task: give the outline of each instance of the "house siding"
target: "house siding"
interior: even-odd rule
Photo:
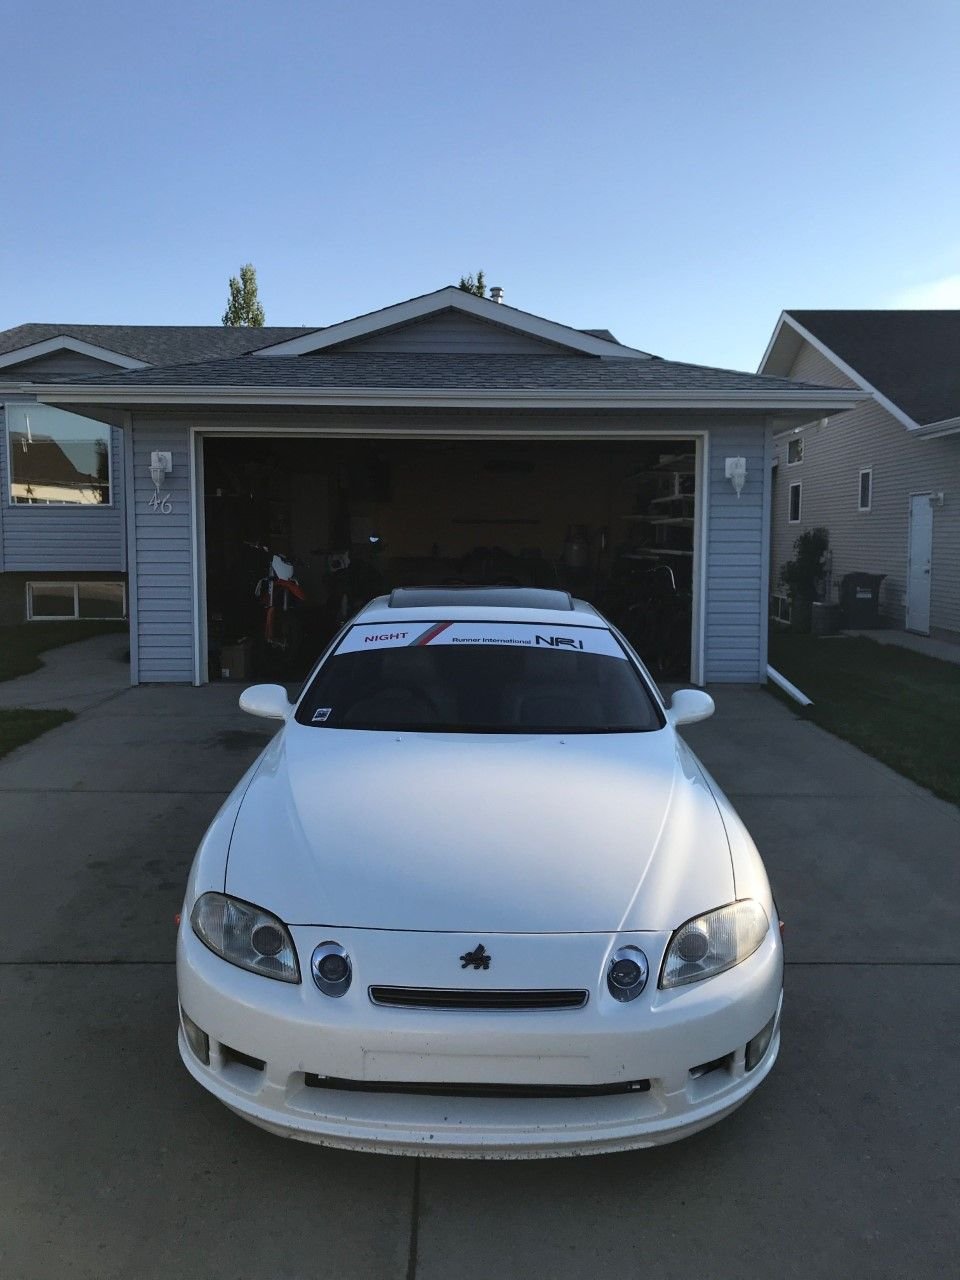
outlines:
[[[21,378],[26,381],[43,381],[51,376],[60,377],[76,375],[87,376],[110,373],[117,370],[117,365],[113,362],[102,360],[68,348],[65,348],[12,365],[3,366],[3,375],[4,379]]]
[[[344,352],[410,353],[527,354],[562,354],[568,357],[577,354],[568,348],[455,311],[450,311],[388,331],[345,343],[335,349]]]
[[[773,497],[771,582],[775,591],[782,565],[792,557],[793,541],[801,532],[821,525],[829,531],[831,548],[830,598],[837,600],[843,575],[857,571],[887,575],[881,589],[881,612],[892,624],[904,626],[909,528],[909,495],[927,492],[944,494],[943,507],[934,505],[930,623],[932,630],[960,633],[960,435],[931,440],[916,438],[878,402],[871,399],[849,412],[803,428],[804,454],[802,463],[787,464],[788,436],[774,442],[777,466]],[[848,387],[855,385],[815,348],[804,342],[791,368],[790,376],[823,384]],[[859,472],[872,467],[871,511],[858,511]],[[800,524],[788,522],[789,487],[798,480],[803,484]]]
[[[111,429],[112,505],[101,507],[11,505],[8,479],[9,459],[5,416],[0,406],[0,544],[0,572],[47,572],[98,571],[117,573],[126,569],[126,549],[123,535],[125,494],[122,432],[116,428]]]
[[[135,572],[131,573],[130,591],[135,597],[136,634],[132,638],[136,674],[142,682],[192,682],[194,677],[194,576],[190,482],[190,426],[143,418],[132,427],[132,480],[134,500],[129,527],[135,541]],[[149,506],[155,491],[149,472],[151,452],[155,450],[172,451],[172,472],[167,476],[160,492],[169,496],[171,511],[167,515]]]
[[[765,679],[766,541],[764,530],[765,490],[770,471],[765,464],[766,436],[760,422],[717,425],[703,419],[641,421],[643,434],[656,438],[668,430],[709,431],[707,486],[707,551],[704,578],[705,679],[709,682],[761,682]],[[203,419],[177,420],[136,414],[133,420],[131,481],[135,499],[129,522],[132,572],[130,576],[131,616],[137,619],[133,644],[134,678],[144,682],[191,682],[194,678],[195,579],[190,510],[190,426],[203,427]],[[602,432],[606,438],[636,434],[640,425],[635,414],[571,415],[563,417],[563,430],[580,425],[583,439]],[[148,474],[151,450],[171,450],[174,470],[162,486],[173,507],[169,515],[156,512],[149,507],[154,490]],[[359,418],[332,414],[303,421],[304,430],[322,428],[340,434],[364,430]],[[749,478],[739,500],[724,473],[727,456],[746,457]],[[548,440],[559,422],[554,414],[523,416],[524,431]],[[447,425],[476,435],[480,417],[452,414]],[[269,434],[273,425],[265,415],[245,422]],[[510,425],[505,414],[496,414],[494,423],[501,428]],[[382,416],[369,422],[382,428]]]
[[[765,464],[766,440],[765,430],[745,424],[714,427],[710,433],[708,473],[707,556],[705,583],[705,678],[708,683],[741,682],[755,683],[765,681],[766,655],[766,609],[763,595],[764,573],[764,495],[770,472]],[[725,474],[726,457],[746,457],[747,479],[739,500]]]

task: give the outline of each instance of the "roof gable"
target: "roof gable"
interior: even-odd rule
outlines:
[[[622,346],[614,340],[569,327],[472,294],[455,286],[448,287],[363,315],[264,349],[259,354],[271,357],[296,356],[348,348],[362,340],[391,333],[445,313],[455,312],[498,327],[503,331],[547,343],[553,354],[581,354],[619,358],[649,359],[648,353]]]
[[[38,357],[65,351],[73,351],[124,369],[141,368],[145,366],[234,357],[313,331],[302,327],[246,327],[186,325],[104,325],[28,323],[0,332],[0,368],[11,368]]]
[[[347,341],[332,349],[335,354],[374,353],[380,354],[423,353],[427,354],[548,355],[588,358],[586,354],[516,329],[451,308],[445,308],[418,319]]]
[[[759,368],[761,372],[784,376],[792,369],[803,341],[818,350],[857,385],[870,392],[902,424],[912,430],[960,416],[960,311],[857,311],[847,310],[825,311],[784,311]]]

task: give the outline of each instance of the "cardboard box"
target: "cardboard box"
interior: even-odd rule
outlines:
[[[220,657],[220,674],[222,679],[229,680],[248,680],[252,678],[253,664],[253,642],[251,638],[245,637],[233,643],[222,647]]]

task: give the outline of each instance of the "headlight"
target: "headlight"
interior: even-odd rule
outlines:
[[[688,921],[675,932],[668,946],[663,965],[659,987],[664,989],[692,983],[727,970],[746,959],[760,946],[770,926],[765,911],[758,902],[749,899],[736,902]]]
[[[193,930],[203,943],[228,962],[265,976],[292,983],[300,983],[299,965],[293,944],[285,925],[277,918],[257,906],[214,892],[202,894],[195,904],[190,917]]]

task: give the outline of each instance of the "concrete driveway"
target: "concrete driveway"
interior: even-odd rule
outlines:
[[[179,1063],[175,1042],[174,917],[195,843],[223,797],[266,739],[260,726],[236,710],[237,687],[107,689],[80,717],[0,762],[0,1008],[0,1274],[13,1280],[188,1276],[192,1280],[508,1277],[825,1277],[940,1277],[955,1273],[957,1224],[958,875],[960,814],[757,691],[719,690],[717,717],[689,731],[690,741],[738,806],[765,855],[788,928],[785,1025],[781,1059],[770,1079],[743,1109],[712,1130],[671,1148],[589,1159],[505,1164],[402,1159],[342,1153],[274,1139],[237,1119],[195,1085]]]

